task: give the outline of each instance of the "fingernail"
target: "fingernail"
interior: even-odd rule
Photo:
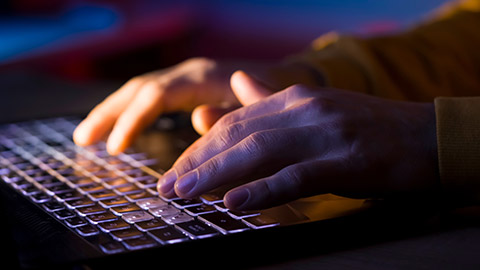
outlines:
[[[226,195],[226,203],[229,208],[237,209],[245,203],[247,202],[250,196],[250,191],[246,188],[241,188],[228,192]]]
[[[180,193],[185,196],[188,196],[195,186],[198,180],[197,170],[195,170],[186,174],[179,179],[178,180],[176,184],[175,188],[178,193]]]
[[[158,184],[157,189],[160,193],[164,194],[168,194],[172,189],[173,191],[174,184],[177,178],[177,175],[175,170],[169,170],[160,178]]]

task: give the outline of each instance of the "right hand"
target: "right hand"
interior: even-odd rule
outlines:
[[[76,129],[73,136],[75,143],[82,146],[90,145],[108,136],[107,143],[107,150],[112,156],[123,151],[130,145],[140,132],[153,122],[161,113],[177,111],[191,111],[196,108],[192,115],[193,126],[200,134],[204,134],[222,115],[241,105],[230,89],[230,75],[239,67],[205,58],[194,58],[167,69],[156,71],[132,78],[118,90],[109,96],[92,110],[87,117]]]

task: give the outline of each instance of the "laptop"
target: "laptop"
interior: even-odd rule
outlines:
[[[168,199],[160,196],[156,190],[157,179],[198,136],[189,124],[189,116],[181,113],[163,116],[126,151],[118,156],[111,156],[106,152],[104,141],[84,148],[75,145],[72,140],[72,132],[85,114],[66,115],[56,111],[57,115],[10,121],[4,119],[0,126],[0,187],[3,221],[4,246],[8,246],[8,263],[26,269],[85,266],[89,269],[148,267],[179,267],[240,268],[277,262],[323,250],[330,250],[364,240],[381,225],[369,201],[343,198],[329,194],[306,198],[261,211],[230,211],[222,202],[224,191],[215,190],[194,199]],[[93,98],[91,105],[99,101]]]

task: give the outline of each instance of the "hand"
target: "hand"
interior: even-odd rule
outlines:
[[[110,154],[115,155],[125,150],[142,130],[154,121],[161,113],[184,110],[189,112],[195,108],[192,114],[193,125],[200,134],[205,133],[221,115],[241,105],[231,91],[229,83],[230,77],[234,70],[240,66],[252,70],[262,78],[268,77],[268,68],[274,64],[258,63],[221,63],[207,58],[193,58],[168,69],[152,72],[132,79],[94,108],[84,121],[75,130],[73,138],[76,143],[83,146],[97,142],[109,134],[107,142],[107,149]],[[257,97],[243,96],[244,100]]]
[[[358,198],[379,197],[410,193],[434,191],[438,186],[434,106],[430,103],[400,102],[341,90],[321,88],[309,88],[299,84],[224,115],[209,131],[189,148],[159,181],[158,189],[161,194],[168,197],[178,196],[188,198],[197,196],[224,185],[238,185],[225,194],[224,202],[229,208],[238,210],[261,209],[281,204],[299,198],[318,194],[329,193]],[[237,72],[232,77],[234,92],[262,92],[266,90],[243,72]],[[259,172],[264,173],[263,177],[258,177]]]

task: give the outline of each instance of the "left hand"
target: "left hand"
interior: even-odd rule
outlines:
[[[159,181],[158,189],[161,194],[168,197],[178,196],[188,198],[197,196],[224,185],[238,185],[225,195],[224,201],[229,208],[239,210],[263,209],[303,197],[319,194],[330,193],[352,197],[383,197],[388,195],[433,191],[438,187],[438,177],[434,106],[430,103],[419,103],[395,101],[342,90],[321,88],[314,89],[296,85],[227,114],[214,124],[211,130],[191,146]],[[244,73],[238,72],[232,76],[232,87],[235,93],[265,91],[262,87]],[[266,177],[256,178],[259,170],[268,173]],[[245,185],[244,179],[250,180]]]

